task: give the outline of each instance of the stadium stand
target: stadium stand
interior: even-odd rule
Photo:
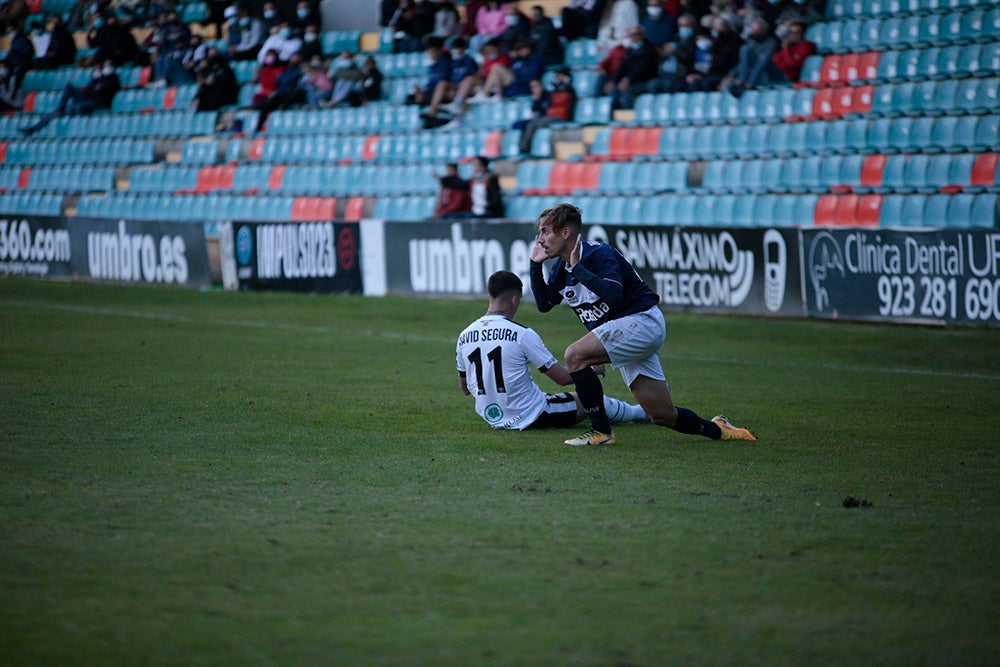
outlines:
[[[1000,7],[995,0],[827,0],[825,19],[809,26],[807,34],[820,51],[807,59],[798,85],[746,91],[739,99],[723,92],[640,94],[632,112],[612,111],[611,98],[592,96],[600,54],[595,40],[578,39],[566,45],[566,60],[579,95],[573,122],[555,124],[536,133],[529,152],[521,155],[513,123],[529,113],[527,98],[472,106],[456,128],[423,129],[419,106],[404,104],[408,90],[425,76],[424,53],[391,53],[391,35],[332,30],[321,34],[324,55],[368,45],[384,76],[384,101],[357,108],[277,110],[261,128],[250,105],[256,61],[233,63],[241,91],[238,105],[215,112],[190,112],[196,86],[151,87],[149,67],[127,66],[118,70],[124,87],[109,110],[86,117],[61,117],[29,139],[17,129],[54,108],[64,85],[86,83],[91,71],[84,66],[32,71],[24,78],[25,110],[0,119],[0,213],[123,216],[193,221],[230,218],[277,220],[346,217],[426,218],[433,211],[439,165],[487,155],[502,175],[509,218],[528,220],[559,198],[572,196],[594,222],[677,225],[844,225],[996,227],[1000,185]],[[183,5],[185,21],[203,22],[204,2]],[[58,11],[56,0],[44,0],[43,10]]]

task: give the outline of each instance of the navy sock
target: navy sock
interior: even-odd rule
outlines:
[[[689,409],[678,407],[677,410],[678,415],[673,429],[681,433],[695,435],[701,435],[708,438],[717,440],[721,438],[721,429],[713,422],[703,419]]]
[[[590,366],[582,370],[571,373],[577,394],[585,411],[590,419],[592,428],[606,434],[612,434],[611,425],[605,410],[603,388],[600,379]]]

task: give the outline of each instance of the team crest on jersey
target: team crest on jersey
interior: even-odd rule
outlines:
[[[499,423],[503,418],[504,414],[502,409],[497,403],[492,403],[486,407],[483,413],[484,419],[491,424]]]

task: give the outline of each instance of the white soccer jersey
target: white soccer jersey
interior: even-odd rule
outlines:
[[[466,328],[459,337],[456,348],[456,362],[459,373],[465,374],[468,388],[476,401],[476,412],[488,423],[495,428],[522,430],[531,425],[546,408],[546,395],[532,379],[531,368],[549,368],[558,362],[534,330],[512,321],[501,315],[484,315]]]

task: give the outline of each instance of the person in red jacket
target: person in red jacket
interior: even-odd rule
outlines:
[[[545,127],[557,122],[569,122],[573,117],[577,96],[572,84],[570,69],[562,65],[556,71],[550,90],[545,90],[540,80],[531,81],[532,109],[532,117],[514,122],[513,129],[520,129],[522,133],[519,141],[520,153],[530,154],[533,138],[539,128]]]
[[[436,218],[453,217],[468,217],[471,212],[470,183],[458,175],[458,166],[454,163],[447,163],[445,167],[445,173],[439,180],[440,184],[437,205],[432,217]]]
[[[801,76],[801,72],[805,61],[808,57],[817,53],[817,45],[804,38],[806,27],[801,21],[788,24],[780,49],[773,54],[772,59],[776,66],[783,72],[790,82],[798,82]]]

